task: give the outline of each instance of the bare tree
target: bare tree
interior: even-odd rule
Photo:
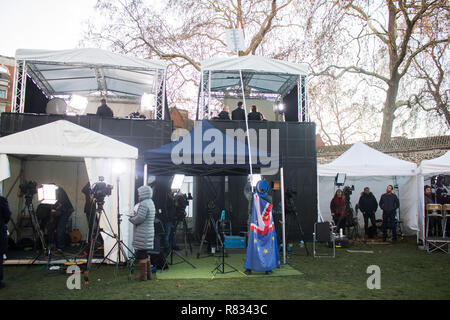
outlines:
[[[400,82],[409,72],[415,58],[422,54],[427,50],[440,44],[449,42],[448,31],[445,29],[434,37],[429,37],[422,31],[429,27],[430,21],[441,25],[447,24],[449,8],[446,1],[420,1],[388,0],[384,2],[348,0],[350,1],[334,1],[328,6],[342,14],[340,22],[352,26],[348,30],[348,41],[345,45],[354,44],[351,48],[356,48],[356,52],[352,53],[348,52],[348,57],[353,57],[353,62],[347,65],[339,64],[330,64],[322,71],[316,74],[326,74],[336,78],[340,77],[345,73],[355,73],[375,80],[385,91],[385,99],[383,109],[383,117],[380,138],[383,142],[390,140],[392,135],[395,117],[395,113],[399,108],[407,106],[410,99],[401,99],[399,91]]]

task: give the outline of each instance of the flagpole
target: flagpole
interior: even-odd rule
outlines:
[[[283,247],[283,264],[286,264],[286,239],[285,232],[286,234],[285,225],[285,202],[284,183],[284,169],[282,165],[280,169],[281,189],[281,197],[282,217],[282,227]]]

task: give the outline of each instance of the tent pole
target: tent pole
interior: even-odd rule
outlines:
[[[280,169],[281,187],[281,196],[282,216],[282,223],[283,251],[283,264],[286,264],[286,239],[285,232],[286,234],[285,225],[285,202],[284,183],[284,169],[282,165]]]
[[[144,175],[143,179],[144,178],[143,182],[143,186],[146,186],[147,184],[148,179],[147,176],[147,164],[145,164],[144,167]]]

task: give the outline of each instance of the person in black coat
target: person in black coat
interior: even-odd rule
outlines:
[[[245,120],[245,112],[243,108],[243,104],[240,100],[240,102],[238,102],[237,107],[236,109],[232,111],[232,120]]]
[[[56,227],[56,246],[58,250],[63,250],[66,246],[66,226],[71,215],[74,209],[69,199],[67,194],[63,188],[59,187],[56,191],[56,197],[57,201],[51,210],[53,218],[51,223],[52,227],[50,227],[49,236],[50,240],[52,240],[48,242],[53,242],[54,236],[54,231]]]
[[[230,120],[229,111],[229,109],[226,105],[223,110],[218,114],[218,119],[221,120]]]
[[[365,236],[367,237],[368,235],[368,226],[369,218],[373,228],[376,224],[375,213],[378,207],[378,203],[375,197],[368,187],[365,187],[363,192],[361,194],[358,204],[358,206],[361,211],[363,215],[364,221]]]
[[[11,212],[6,198],[0,196],[0,288],[4,288],[3,277],[3,255],[7,253],[8,244],[7,225],[11,217]]]
[[[103,117],[112,117],[114,116],[113,112],[106,103],[106,99],[101,99],[101,106],[99,106],[97,110],[96,115]]]
[[[252,111],[248,114],[248,120],[255,120],[260,121],[264,119],[261,113],[257,111],[257,108],[254,104],[251,108]]]
[[[397,239],[396,221],[395,223],[396,215],[396,211],[399,207],[399,200],[397,196],[393,192],[393,185],[388,185],[386,190],[387,192],[381,196],[379,203],[380,209],[384,210],[383,211],[383,220],[382,225],[383,237],[383,241],[386,241],[387,235],[387,231],[388,225],[392,232],[392,240],[394,243]]]

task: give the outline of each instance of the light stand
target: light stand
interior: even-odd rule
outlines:
[[[225,228],[224,224],[225,220],[221,218],[220,222],[222,232],[223,240],[221,248],[222,246],[222,262],[214,269],[210,272],[213,272],[213,275],[211,279],[212,281],[218,272],[219,272],[223,274],[235,272],[237,272],[243,273],[237,269],[229,264],[225,262]],[[225,265],[232,269],[233,270],[229,271],[225,272]]]

